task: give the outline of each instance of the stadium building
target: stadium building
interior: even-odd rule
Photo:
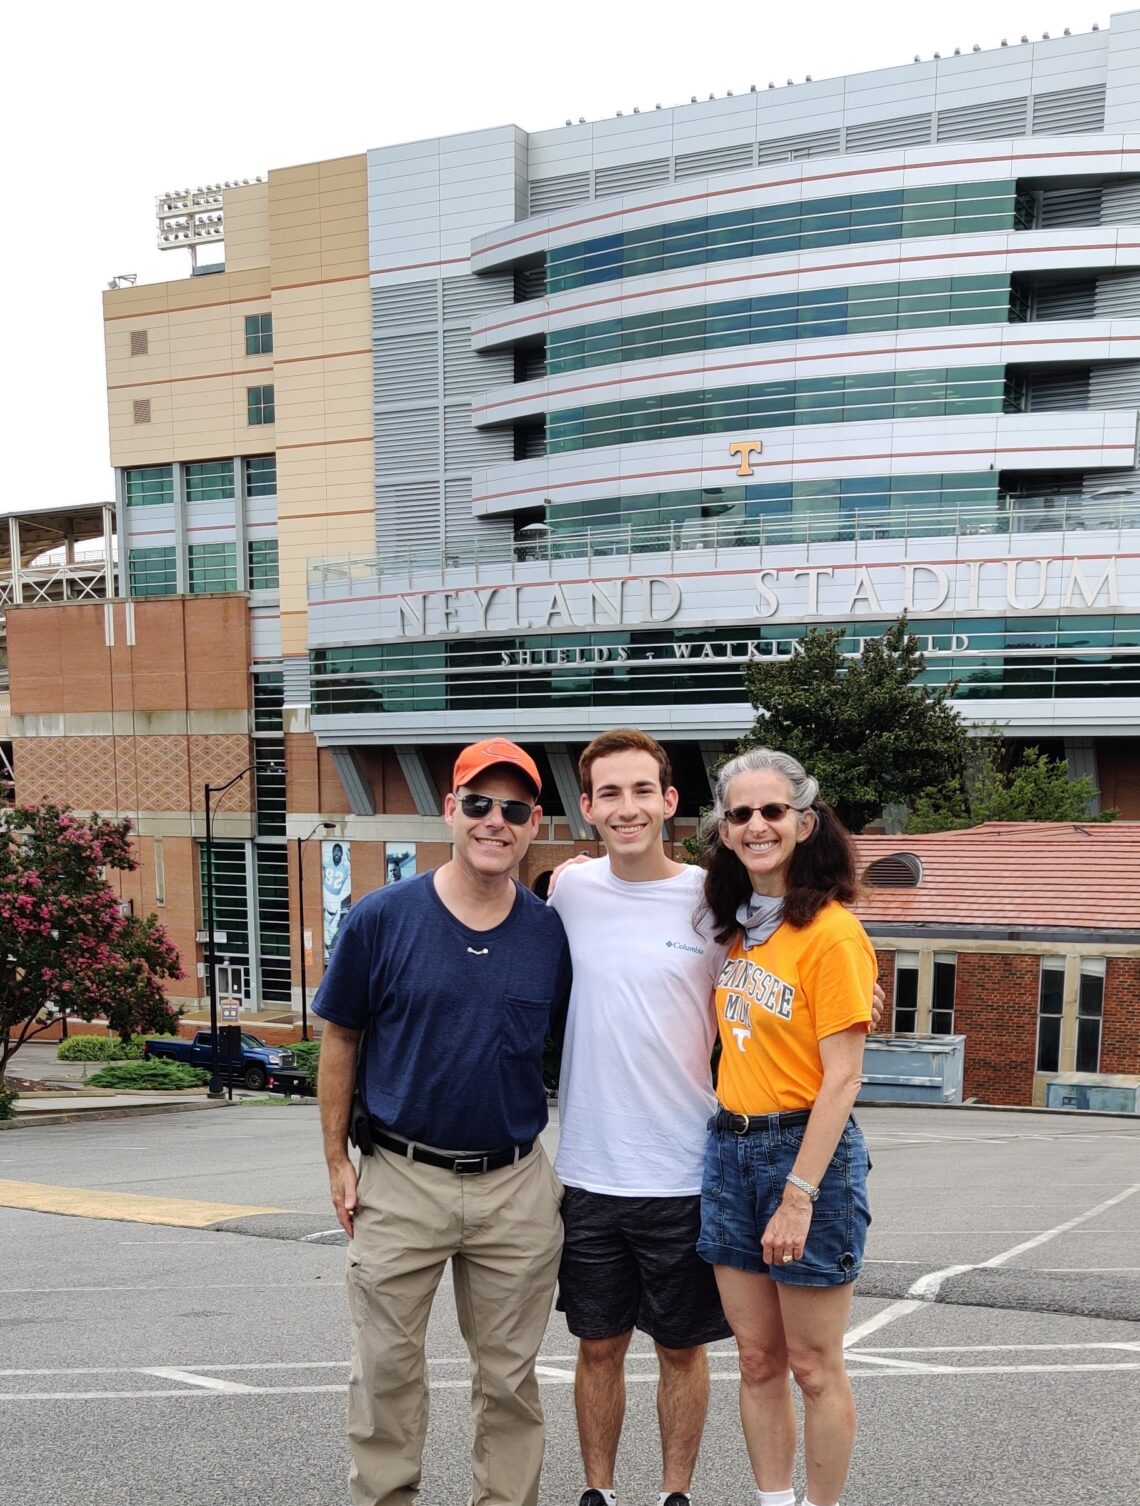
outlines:
[[[791,655],[812,624],[841,625],[851,654],[906,610],[922,640],[930,683],[956,682],[963,716],[1068,758],[1124,816],[1140,816],[1140,11],[1084,35],[1019,42],[836,79],[756,85],[747,92],[529,134],[515,125],[394,146],[159,198],[160,244],[191,252],[190,276],[104,294],[113,503],[58,518],[12,517],[2,563],[12,699],[0,731],[17,798],[122,813],[138,824],[142,869],[124,883],[124,899],[163,913],[189,967],[185,995],[204,993],[204,786],[214,791],[219,985],[252,1008],[287,1010],[318,977],[351,896],[435,864],[449,852],[441,811],[455,749],[474,737],[504,732],[532,748],[544,773],[546,826],[524,880],[591,837],[576,807],[575,753],[597,730],[631,721],[662,737],[674,755],[684,832],[708,798],[707,770],[751,722],[740,666]]]

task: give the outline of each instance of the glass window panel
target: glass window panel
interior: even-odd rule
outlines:
[[[236,542],[193,544],[188,547],[189,587],[191,594],[204,594],[237,591],[237,569]]]
[[[894,1029],[899,1032],[909,1033],[915,1031],[917,1023],[918,973],[918,953],[897,952],[895,956]]]
[[[234,473],[234,462],[230,460],[187,463],[184,469],[186,500],[191,503],[213,500],[232,500],[235,494]]]
[[[250,426],[267,425],[275,422],[275,398],[273,384],[247,388],[247,418]]]
[[[173,546],[129,550],[128,558],[129,589],[132,597],[143,597],[171,595],[176,593],[176,552]]]
[[[250,590],[276,590],[279,586],[279,552],[278,539],[251,539],[248,545],[248,585]]]
[[[252,497],[275,496],[277,492],[276,455],[246,457],[244,462],[246,491],[247,496]]]
[[[127,506],[164,504],[174,502],[173,465],[158,466],[129,469],[125,472],[125,498]]]

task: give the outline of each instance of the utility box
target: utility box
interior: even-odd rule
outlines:
[[[1046,1084],[1046,1107],[1052,1109],[1078,1109],[1117,1113],[1140,1114],[1140,1077],[1134,1075],[1078,1073],[1060,1074]]]
[[[917,1102],[936,1105],[962,1102],[965,1037],[960,1035],[925,1035],[869,1035],[864,1052],[862,1086],[857,1099],[863,1103]]]

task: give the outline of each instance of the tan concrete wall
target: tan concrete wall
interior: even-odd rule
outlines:
[[[225,231],[225,265],[229,273],[269,266],[270,257],[269,220],[269,186],[267,181],[225,190],[223,196]]]
[[[369,292],[366,158],[358,156],[271,172],[269,199],[277,401],[278,492],[282,652],[303,653],[307,645],[306,566],[310,558],[356,552],[371,553],[374,546],[372,428],[371,321]]]
[[[115,466],[153,464],[268,452],[274,448],[274,427],[248,425],[246,388],[274,382],[272,355],[245,355],[245,315],[270,311],[268,266],[104,293],[104,308],[111,460]],[[148,354],[131,356],[131,331],[146,330]],[[152,412],[148,423],[135,422],[134,402],[149,399]]]

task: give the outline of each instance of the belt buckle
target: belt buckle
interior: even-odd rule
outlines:
[[[454,1174],[461,1176],[486,1172],[488,1157],[485,1155],[456,1158],[451,1168]]]
[[[730,1112],[730,1127],[737,1136],[741,1136],[746,1135],[749,1131],[749,1117],[742,1113],[734,1112]]]

